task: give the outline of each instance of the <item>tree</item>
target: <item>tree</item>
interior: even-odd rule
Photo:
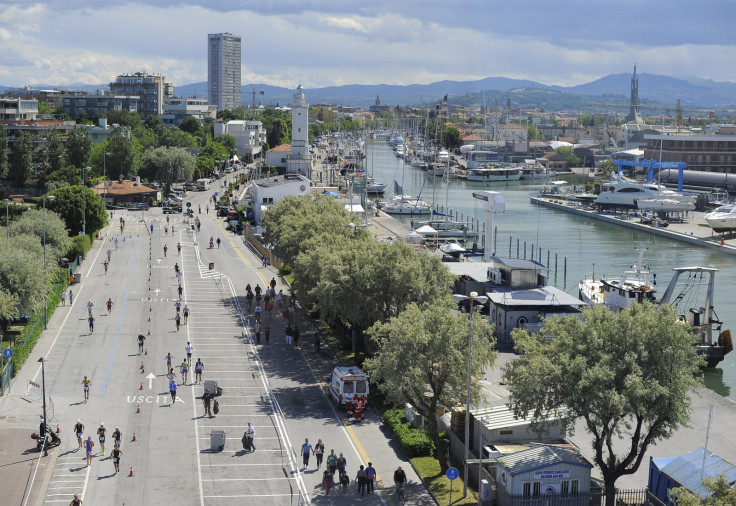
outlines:
[[[566,161],[568,167],[575,167],[579,166],[580,161],[578,157],[574,153],[573,147],[569,146],[559,146],[556,151],[557,154],[564,157]]]
[[[0,124],[0,179],[7,179],[9,171],[8,156],[8,139],[7,130],[4,124]]]
[[[698,357],[689,328],[679,323],[673,310],[668,306],[635,304],[621,312],[613,313],[602,305],[584,310],[582,320],[576,316],[557,317],[546,321],[543,334],[530,335],[518,329],[513,332],[517,350],[522,356],[509,365],[504,374],[510,393],[510,405],[516,417],[532,416],[532,430],[542,432],[547,428],[546,416],[552,412],[559,416],[564,430],[574,433],[574,421],[582,417],[587,431],[593,436],[592,447],[604,480],[607,506],[615,505],[615,482],[621,476],[636,473],[650,444],[669,438],[679,427],[687,425],[690,417],[690,393],[700,382],[697,377],[702,359]],[[620,456],[615,454],[614,440],[627,440]]]
[[[140,172],[144,177],[164,183],[168,189],[173,182],[191,180],[194,170],[195,164],[194,159],[188,152],[181,148],[158,147],[160,148],[150,149],[145,152],[142,159]]]
[[[179,129],[190,134],[195,137],[200,138],[204,137],[204,131],[201,122],[195,117],[190,115],[184,118],[180,124]]]
[[[65,148],[63,138],[55,128],[50,128],[46,137],[46,148],[45,146],[46,161],[45,166],[49,168],[45,172],[45,174],[53,172],[58,170],[65,165]]]
[[[127,178],[132,178],[137,174],[136,153],[133,139],[130,128],[126,127],[117,127],[108,138],[107,145],[106,167],[109,174],[121,174]]]
[[[461,142],[460,133],[457,127],[453,126],[448,126],[444,128],[443,137],[445,148],[452,149],[460,146]]]
[[[617,170],[616,166],[612,160],[602,160],[598,167],[598,170],[603,177],[608,178],[611,174]]]
[[[380,353],[365,362],[365,366],[372,376],[372,381],[392,404],[403,406],[407,401],[423,416],[428,432],[435,443],[436,455],[444,473],[449,467],[445,449],[447,445],[440,438],[435,416],[438,404],[450,406],[464,404],[467,386],[469,331],[469,316],[453,311],[457,307],[447,295],[428,308],[422,310],[415,304],[409,305],[404,312],[383,324],[378,324],[370,329],[369,333],[380,348]],[[491,343],[492,327],[475,317],[472,347],[471,374],[471,402],[477,403],[481,396],[479,381],[482,377],[486,368],[494,364],[496,356]]]
[[[47,265],[53,267],[60,258],[68,252],[72,245],[72,241],[68,234],[65,223],[58,214],[47,209],[51,201],[47,201],[47,207],[45,223],[45,232],[47,251]],[[28,209],[16,219],[9,224],[9,234],[11,238],[22,235],[28,235],[35,236],[39,245],[43,246],[44,238],[44,224],[42,204],[38,203],[39,209]]]
[[[17,136],[13,148],[13,155],[12,178],[16,183],[23,184],[30,178],[33,173],[33,144],[30,134],[23,130]]]
[[[677,506],[731,506],[736,505],[736,490],[733,486],[729,485],[728,479],[724,473],[720,473],[715,479],[708,477],[702,480],[703,487],[709,492],[708,496],[703,499],[691,492],[686,487],[679,487],[675,488],[670,491],[670,497]]]
[[[14,314],[18,312],[19,308],[19,300],[17,295],[11,293],[4,288],[0,287],[0,319],[7,319],[11,318]]]
[[[176,147],[196,147],[198,144],[197,140],[194,136],[175,127],[166,129],[159,135],[159,146]]]
[[[88,166],[92,144],[89,134],[86,128],[77,125],[69,134],[67,141],[67,148],[69,163],[78,169]]]
[[[218,136],[214,141],[218,143],[225,147],[228,153],[228,159],[236,152],[237,148],[236,141],[233,136],[228,134]]]
[[[108,223],[108,215],[102,197],[89,188],[82,186],[66,186],[49,192],[48,195],[54,195],[57,199],[47,202],[47,210],[51,210],[59,214],[65,223],[70,235],[75,236],[82,232],[83,216],[86,218],[86,233],[92,233],[100,229]],[[83,215],[83,209],[87,210]]]
[[[44,301],[44,296],[47,286],[43,266],[43,249],[36,236],[28,234],[16,235],[9,241],[4,235],[0,239],[0,287],[17,298],[17,307],[20,312],[26,313],[31,311]]]
[[[46,176],[45,185],[48,192],[58,188],[66,186],[82,185],[82,179],[79,170],[73,166],[68,166]]]

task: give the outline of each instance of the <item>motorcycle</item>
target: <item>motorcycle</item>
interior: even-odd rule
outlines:
[[[42,451],[44,447],[44,439],[46,448],[47,449],[59,446],[61,443],[61,438],[57,434],[52,431],[47,431],[45,437],[35,432],[31,434],[31,439],[36,440],[37,451]]]

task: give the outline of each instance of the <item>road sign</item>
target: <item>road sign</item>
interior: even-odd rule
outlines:
[[[187,202],[186,205],[187,208],[190,208],[191,206],[191,202]]]
[[[13,353],[12,349],[8,348],[6,348],[3,352],[3,356],[8,359],[12,357]]]
[[[451,467],[446,471],[446,475],[448,479],[452,481],[458,478],[459,476],[459,472],[457,468]]]

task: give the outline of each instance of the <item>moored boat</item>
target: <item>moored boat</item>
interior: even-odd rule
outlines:
[[[704,218],[710,227],[717,233],[736,231],[736,203],[732,203],[718,208],[704,215]]]
[[[481,168],[467,170],[467,180],[470,182],[483,182],[506,181],[510,181],[519,180],[521,176],[521,170],[515,167],[486,166]]]

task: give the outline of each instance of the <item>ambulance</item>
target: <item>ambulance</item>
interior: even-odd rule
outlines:
[[[367,403],[369,391],[369,375],[365,373],[360,369],[356,367],[350,367],[338,366],[333,369],[332,377],[329,389],[331,397],[341,406],[345,406],[345,395],[349,393],[354,394],[354,402],[360,398],[364,398]]]

